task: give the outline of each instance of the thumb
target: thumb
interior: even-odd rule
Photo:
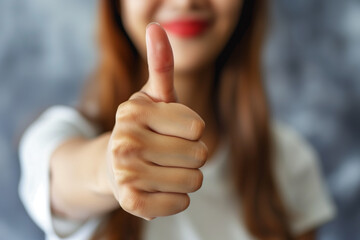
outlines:
[[[146,31],[146,37],[147,55],[149,75],[149,79],[143,88],[142,91],[149,95],[154,101],[169,102],[174,102],[177,100],[176,93],[174,87],[174,62],[172,50],[171,46],[166,33],[164,29],[160,25],[155,23],[148,24]]]

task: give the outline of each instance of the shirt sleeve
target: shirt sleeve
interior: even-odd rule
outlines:
[[[317,155],[311,146],[304,141],[297,133],[284,125],[278,124],[275,129],[276,155],[275,173],[277,180],[281,196],[288,211],[290,219],[290,226],[292,231],[295,235],[299,235],[311,230],[315,229],[335,217],[335,207],[328,193],[321,173]]]
[[[94,230],[99,223],[100,219],[92,219],[86,222],[72,221],[54,217],[51,213],[49,184],[50,182],[50,176],[49,164],[51,155],[58,146],[65,141],[76,136],[82,136],[88,138],[95,137],[99,131],[80,114],[76,110],[69,107],[61,106],[56,106],[49,109],[42,114],[39,119],[32,124],[24,134],[21,140],[19,150],[21,169],[21,177],[19,187],[19,195],[27,211],[34,221],[45,233],[47,239],[89,239]]]

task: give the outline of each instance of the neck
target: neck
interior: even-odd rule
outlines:
[[[213,82],[213,72],[207,69],[193,73],[175,73],[174,79],[174,83],[179,102],[189,107],[198,113],[202,117],[206,118],[208,116],[211,109],[211,90]]]

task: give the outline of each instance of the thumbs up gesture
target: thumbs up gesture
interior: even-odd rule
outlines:
[[[133,94],[129,100],[119,105],[116,116],[116,123],[110,138],[107,163],[112,192],[122,208],[129,213],[148,220],[161,216],[173,215],[186,209],[190,203],[189,193],[197,191],[202,185],[203,176],[199,168],[205,164],[207,157],[207,147],[200,139],[206,126],[200,116],[188,107],[177,102],[176,92],[174,88],[174,61],[171,47],[165,31],[159,24],[150,24],[146,31],[146,39],[149,74],[149,79],[140,91]]]

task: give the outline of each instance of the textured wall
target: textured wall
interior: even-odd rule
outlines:
[[[18,240],[31,239],[41,239],[42,234],[27,216],[18,198],[17,189],[20,173],[17,152],[17,145],[22,132],[27,125],[42,111],[49,106],[55,104],[74,104],[82,82],[91,71],[96,61],[94,34],[96,1],[90,0],[63,0],[59,1],[51,0],[33,0],[29,1],[17,0],[0,0],[0,239]]]
[[[355,0],[273,0],[271,4],[272,16],[271,29],[264,57],[266,79],[275,117],[290,124],[300,132],[317,148],[328,185],[338,207],[338,218],[324,227],[319,234],[319,239],[329,240],[336,239],[357,239],[360,235],[360,134],[360,2]],[[94,41],[94,33],[96,17],[96,0],[34,0],[30,1],[12,0],[0,0],[0,203],[0,236],[4,239],[40,239],[41,234],[25,213],[17,195],[17,187],[19,176],[19,166],[17,154],[17,144],[23,130],[43,109],[54,104],[73,104],[84,80],[90,73],[96,62],[96,53]]]
[[[338,207],[338,216],[336,220],[324,227],[321,233],[321,239],[360,239],[360,92],[360,2],[352,0],[275,0],[273,4],[274,20],[266,54],[266,62],[267,82],[270,91],[274,112],[277,118],[289,123],[304,135],[317,149],[321,157],[322,165],[329,187]]]

